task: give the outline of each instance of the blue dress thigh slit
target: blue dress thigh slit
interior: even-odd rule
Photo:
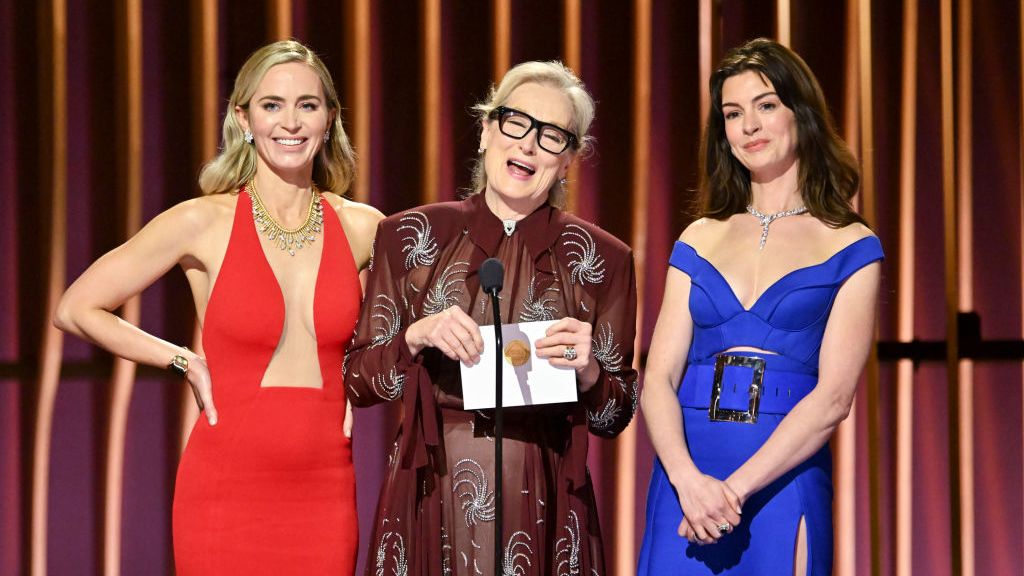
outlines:
[[[884,257],[878,238],[870,235],[847,246],[822,263],[792,271],[767,289],[749,310],[744,308],[720,272],[685,242],[676,242],[669,264],[691,277],[689,307],[693,322],[693,337],[678,395],[687,447],[696,466],[705,474],[725,480],[761,447],[793,406],[817,385],[819,350],[834,299],[845,280],[865,266]],[[831,575],[833,559],[832,484],[832,458],[827,445],[804,462],[749,498],[743,508],[741,524],[713,545],[693,545],[677,533],[683,515],[678,500],[659,459],[655,460],[647,498],[645,526],[638,567],[639,576],[726,575],[792,575],[800,520],[806,523],[807,575],[816,576]],[[739,346],[762,349],[772,353],[720,353]],[[711,419],[712,407],[718,418]]]

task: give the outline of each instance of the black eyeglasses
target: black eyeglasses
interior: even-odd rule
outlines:
[[[521,111],[503,106],[498,106],[489,114],[489,118],[498,120],[499,131],[503,134],[514,139],[521,139],[528,135],[532,130],[537,129],[536,136],[538,145],[544,150],[552,154],[559,155],[571,146],[576,149],[579,140],[576,135],[556,125],[540,121]]]

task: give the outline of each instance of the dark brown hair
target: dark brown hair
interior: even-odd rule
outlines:
[[[708,114],[700,152],[701,174],[701,211],[703,216],[721,220],[743,211],[751,201],[750,172],[733,154],[726,138],[722,102],[722,88],[726,79],[747,71],[755,71],[770,82],[782,103],[793,112],[797,128],[797,156],[799,160],[799,189],[810,214],[832,227],[842,227],[855,222],[866,223],[851,207],[851,200],[859,188],[860,174],[857,161],[837,133],[818,81],[805,63],[796,53],[776,42],[765,38],[758,38],[732,49],[723,59],[710,78],[711,107]]]

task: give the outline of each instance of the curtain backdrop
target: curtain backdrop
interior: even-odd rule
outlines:
[[[359,175],[350,195],[389,214],[418,204],[455,198],[468,184],[479,135],[469,110],[511,64],[530,59],[562,59],[577,71],[597,99],[596,152],[571,173],[569,209],[634,246],[641,300],[639,359],[644,359],[658,312],[671,243],[691,219],[697,181],[697,150],[707,102],[707,76],[726,49],[755,36],[773,36],[802,54],[821,81],[837,124],[865,168],[858,205],[886,248],[876,347],[851,416],[833,442],[836,464],[837,575],[901,575],[1014,574],[1024,565],[1024,443],[1022,379],[1022,213],[1023,7],[1011,0],[765,0],[230,0],[177,2],[118,0],[0,0],[0,424],[0,574],[173,574],[170,513],[177,460],[196,412],[182,383],[159,370],[135,367],[50,326],[55,299],[93,260],[125,240],[154,215],[197,194],[197,170],[216,153],[224,107],[237,69],[254,49],[274,39],[295,37],[321,53],[340,92],[346,126],[359,154]],[[591,459],[611,574],[633,573],[653,452],[641,416],[614,442],[593,438]],[[147,330],[185,346],[196,343],[194,308],[183,274],[175,269],[119,312]],[[355,442],[363,555],[386,451],[397,421],[392,407],[358,410]]]

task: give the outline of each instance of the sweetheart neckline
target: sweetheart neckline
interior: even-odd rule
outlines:
[[[681,240],[675,241],[689,248],[695,256],[708,265],[725,285],[733,300],[743,312],[752,312],[761,302],[767,294],[789,277],[801,272],[825,266],[845,252],[860,243],[876,237],[872,235],[868,235],[846,245],[821,262],[796,268],[779,277],[757,296],[749,308],[744,306],[732,285],[717,267],[709,260],[703,256],[690,244]]]

